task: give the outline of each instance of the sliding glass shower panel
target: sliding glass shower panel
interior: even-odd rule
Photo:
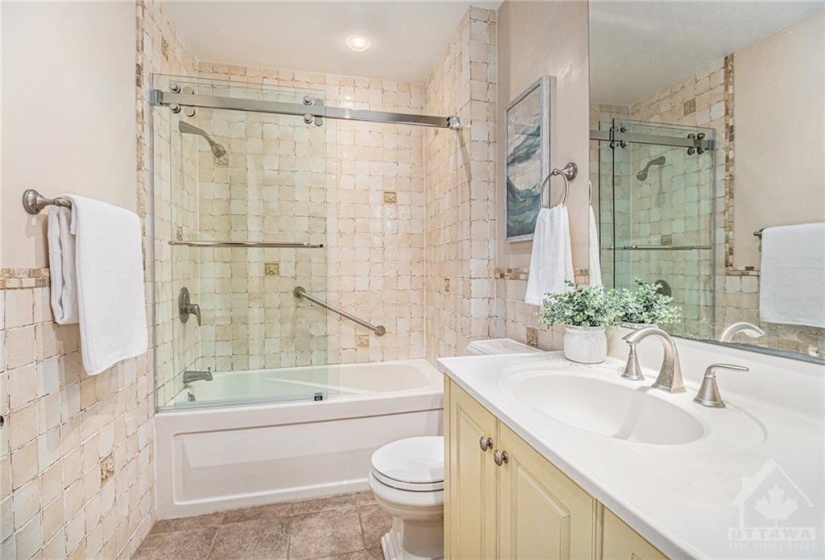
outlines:
[[[325,398],[338,390],[337,368],[327,368],[327,318],[324,310],[292,295],[298,285],[323,299],[327,290],[327,162],[334,161],[334,144],[327,142],[329,124],[323,120],[307,123],[302,116],[266,114],[249,111],[184,107],[178,114],[165,107],[155,107],[156,123],[167,129],[166,133],[156,130],[156,141],[167,134],[170,154],[169,225],[155,229],[171,261],[171,286],[158,286],[158,298],[174,304],[170,314],[172,361],[168,388],[159,388],[158,406],[197,406],[203,404]],[[324,103],[324,92],[234,84],[215,80],[168,78],[166,86],[195,94],[225,98],[279,101],[293,104]],[[201,325],[196,313],[184,314],[184,301],[179,299],[182,289],[188,290],[190,306],[198,305]],[[299,247],[276,247],[272,244],[307,244]]]
[[[602,231],[608,231],[609,235],[602,234],[602,258],[608,266],[612,265],[611,274],[606,275],[605,284],[619,288],[633,288],[635,279],[661,283],[665,292],[670,294],[683,313],[681,321],[665,327],[673,334],[710,338],[713,334],[713,230],[714,194],[712,150],[699,150],[677,145],[693,135],[701,134],[712,140],[713,130],[701,128],[614,120],[611,126],[617,131],[623,131],[625,142],[601,143],[600,160],[611,170],[610,177],[600,176],[600,199],[605,206],[612,205],[612,212],[607,216],[602,212]]]

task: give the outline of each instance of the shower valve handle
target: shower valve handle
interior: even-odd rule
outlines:
[[[183,287],[179,294],[178,302],[179,318],[181,322],[185,324],[188,320],[190,315],[195,315],[199,327],[202,325],[201,309],[199,305],[191,302],[190,294],[187,288]]]

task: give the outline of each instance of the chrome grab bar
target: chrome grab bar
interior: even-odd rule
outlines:
[[[293,291],[294,296],[298,298],[304,298],[347,319],[373,331],[378,336],[383,336],[386,332],[386,328],[382,325],[374,325],[353,315],[331,305],[307,293],[303,287],[297,286]]]
[[[650,250],[677,251],[700,250],[708,250],[713,248],[709,245],[685,246],[651,245],[629,245],[631,246],[614,247],[610,247],[611,250]]]
[[[317,244],[294,242],[267,242],[245,241],[174,241],[167,242],[173,246],[183,246],[213,248],[221,248],[225,247],[232,248],[323,248],[324,244]]]

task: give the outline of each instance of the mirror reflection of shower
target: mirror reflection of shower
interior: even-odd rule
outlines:
[[[193,134],[202,136],[209,144],[211,151],[215,158],[220,158],[226,155],[227,151],[224,146],[214,141],[204,130],[183,121],[179,121],[179,132],[184,133]]]
[[[648,178],[649,169],[653,166],[664,166],[666,163],[666,157],[663,155],[656,158],[649,160],[645,167],[637,173],[636,178],[640,181],[644,181]]]

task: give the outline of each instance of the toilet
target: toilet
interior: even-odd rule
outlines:
[[[402,439],[383,446],[373,454],[369,482],[370,487],[379,506],[393,518],[392,528],[380,539],[385,560],[410,560],[439,559],[443,557],[444,446],[443,436],[428,436]]]
[[[392,528],[380,539],[385,560],[435,560],[443,558],[444,448],[443,436],[427,436],[401,439],[383,446],[372,455],[369,485],[379,506],[393,518]],[[473,355],[484,355],[539,352],[537,349],[506,338],[470,342],[466,353]]]

